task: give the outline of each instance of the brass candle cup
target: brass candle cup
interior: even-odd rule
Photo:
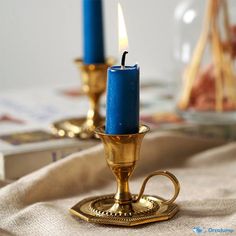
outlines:
[[[180,186],[176,177],[168,171],[156,171],[148,175],[145,179],[140,190],[139,194],[131,194],[129,188],[129,178],[133,172],[137,161],[139,160],[141,143],[145,135],[149,130],[148,126],[142,125],[139,129],[139,133],[135,134],[119,135],[106,135],[103,127],[96,129],[96,133],[101,139],[104,145],[106,162],[115,176],[117,184],[117,189],[116,194],[105,195],[96,197],[87,198],[78,203],[70,209],[70,212],[84,220],[95,223],[119,225],[126,226],[131,226],[153,222],[167,220],[173,217],[178,212],[178,207],[174,202],[178,195],[180,190]],[[166,200],[160,197],[151,195],[144,195],[145,186],[149,179],[154,176],[164,176],[170,179],[174,186],[174,195],[170,200]]]
[[[104,118],[100,115],[100,99],[102,95],[106,89],[107,73],[107,69],[115,63],[114,59],[110,58],[103,64],[84,64],[82,59],[76,59],[75,62],[79,69],[81,73],[82,83],[82,91],[85,93],[89,100],[89,109],[86,117],[76,118],[71,118],[58,121],[54,122],[52,126],[52,132],[56,135],[62,137],[68,137],[72,138],[77,137],[83,139],[88,139],[94,137],[94,133],[95,127],[101,126],[104,122]]]

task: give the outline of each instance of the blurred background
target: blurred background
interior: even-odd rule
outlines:
[[[77,69],[73,62],[74,59],[82,56],[82,29],[81,0],[42,0],[38,1],[26,0],[0,0],[0,91],[8,89],[36,87],[72,85],[80,83]],[[139,63],[141,68],[142,80],[161,80],[168,81],[174,79],[173,72],[173,58],[172,54],[173,48],[174,14],[174,10],[180,1],[167,0],[163,1],[151,0],[146,1],[128,0],[120,0],[123,7],[127,28],[129,40],[129,54],[127,58],[127,63]],[[104,0],[104,16],[106,43],[106,55],[119,58],[118,47],[117,10],[117,0]]]
[[[126,65],[140,64],[141,71],[140,120],[156,131],[168,130],[180,132],[188,135],[219,140],[236,140],[236,85],[235,81],[236,35],[236,0],[228,0],[229,7],[222,4],[216,5],[217,0],[161,0],[120,0],[123,9],[129,42],[129,52],[127,56]],[[83,57],[82,0],[0,0],[0,151],[5,159],[13,158],[8,166],[0,163],[0,178],[16,179],[45,165],[63,158],[69,154],[78,151],[78,140],[73,139],[57,140],[53,134],[65,135],[64,128],[69,123],[69,137],[73,137],[73,122],[81,119],[87,113],[89,106],[89,100],[82,88],[80,74],[73,60]],[[120,65],[120,57],[118,47],[118,19],[117,10],[118,0],[103,0],[106,57],[115,57]],[[106,116],[106,97],[102,96],[100,106],[101,115]],[[213,37],[213,29],[210,25],[213,19],[215,28]],[[76,135],[81,128],[75,125]],[[212,46],[213,40],[217,43],[217,48]],[[40,156],[39,162],[35,161],[36,155]],[[187,68],[187,76],[183,76]],[[27,160],[29,154],[32,161]],[[203,23],[206,15],[208,19]],[[195,49],[200,41],[200,46]],[[218,1],[223,3],[227,1]]]

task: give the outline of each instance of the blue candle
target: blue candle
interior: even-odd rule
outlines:
[[[84,57],[83,59],[85,64],[95,64],[104,63],[104,52],[103,31],[103,23],[102,4],[102,0],[83,0],[83,37],[84,35],[83,41],[83,45]]]
[[[113,66],[108,69],[107,97],[106,118],[106,125],[105,129],[107,134],[129,134],[138,133],[139,129],[139,81],[139,67],[136,65],[132,66]]]

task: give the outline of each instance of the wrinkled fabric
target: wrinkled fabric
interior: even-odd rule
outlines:
[[[110,193],[114,193],[116,188],[115,179],[106,164],[104,157],[103,146],[100,144],[94,147],[72,155],[58,162],[45,167],[14,182],[0,182],[0,235],[98,235],[161,235],[182,235],[197,235],[193,231],[194,226],[206,229],[225,228],[234,229],[234,233],[228,235],[236,235],[236,143],[225,144],[221,141],[208,140],[168,133],[150,133],[144,140],[141,152],[141,157],[134,174],[131,178],[130,184],[131,192],[138,193],[143,179],[149,172],[161,169],[170,171],[177,176],[181,185],[180,194],[176,202],[180,207],[179,213],[172,219],[168,221],[148,224],[130,228],[92,224],[85,222],[71,215],[68,210],[80,200],[86,197]],[[171,183],[163,177],[154,177],[147,185],[145,193],[162,196],[168,199],[173,193]]]

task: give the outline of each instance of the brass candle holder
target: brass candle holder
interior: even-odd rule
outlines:
[[[89,102],[89,109],[86,117],[76,118],[71,118],[58,121],[52,124],[52,132],[56,135],[62,137],[66,136],[72,138],[77,137],[83,139],[94,138],[94,133],[95,127],[101,126],[104,122],[104,118],[100,114],[100,100],[101,96],[105,91],[106,87],[107,75],[107,68],[114,64],[114,59],[110,58],[103,64],[84,64],[82,59],[74,60],[81,72],[82,84],[82,89],[84,93],[88,96]]]
[[[152,222],[168,220],[174,216],[178,211],[178,207],[174,202],[178,195],[180,190],[180,186],[176,177],[168,171],[157,171],[152,173],[146,177],[143,183],[139,194],[131,194],[129,188],[129,178],[133,172],[137,161],[139,160],[140,150],[142,139],[149,130],[147,126],[142,125],[139,129],[139,133],[135,134],[119,135],[107,135],[104,131],[104,127],[96,129],[96,133],[101,139],[104,145],[106,161],[116,178],[117,184],[117,190],[115,195],[113,194],[87,198],[78,203],[70,209],[70,212],[84,220],[94,223],[107,224],[126,226],[133,226]],[[151,195],[143,195],[146,184],[151,177],[159,175],[164,176],[170,179],[174,186],[174,195],[170,200],[166,200],[160,197]]]

